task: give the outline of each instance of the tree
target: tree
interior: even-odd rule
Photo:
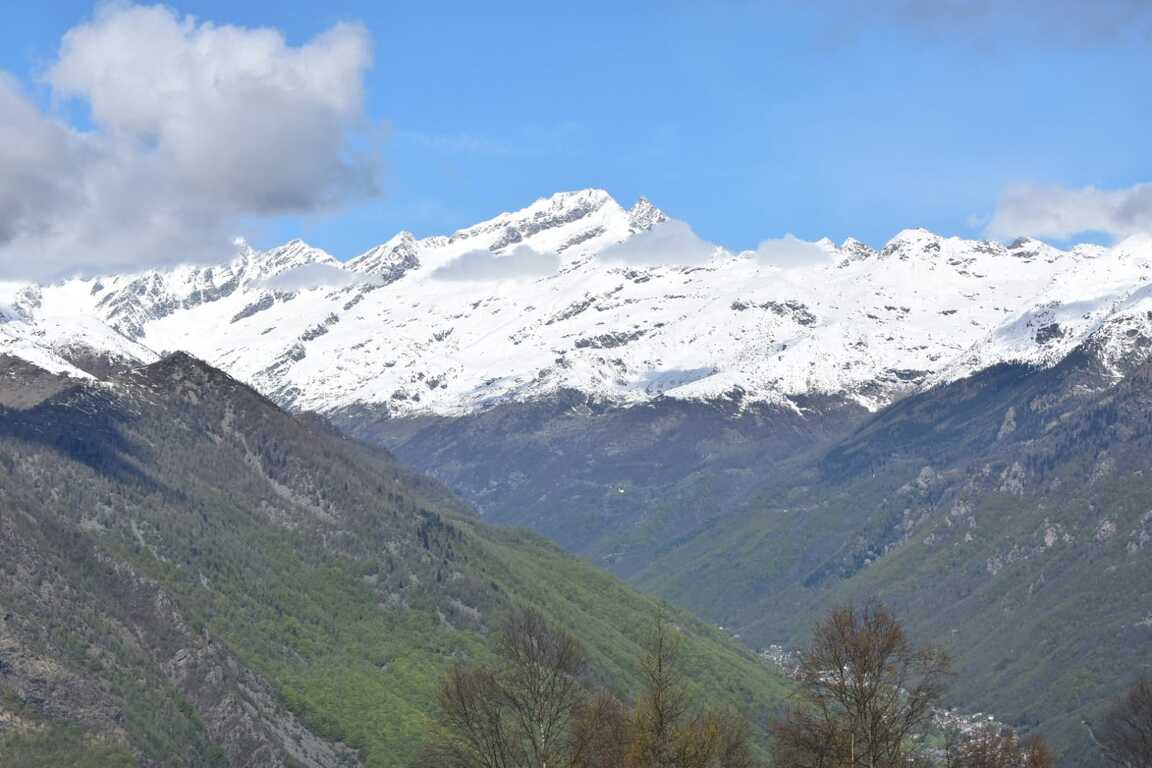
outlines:
[[[947,655],[937,648],[914,648],[892,611],[874,600],[858,610],[851,606],[835,609],[815,627],[810,647],[802,655],[797,677],[800,706],[787,714],[775,727],[777,765],[789,768],[886,768],[905,764],[911,759],[910,738],[930,722],[933,706],[941,695],[950,667]]]
[[[568,742],[570,721],[574,712],[585,700],[586,694],[580,682],[587,665],[585,653],[577,640],[567,633],[552,628],[538,611],[522,610],[514,613],[503,633],[500,649],[508,664],[502,679],[502,692],[505,704],[512,715],[514,730],[523,741],[529,759],[526,765],[559,768]]]
[[[499,643],[500,665],[457,665],[447,673],[439,694],[440,713],[435,733],[417,763],[424,768],[754,768],[748,723],[736,713],[725,710],[694,710],[689,700],[680,663],[678,635],[662,620],[657,623],[641,666],[644,687],[633,709],[605,691],[592,695],[580,684],[586,673],[585,653],[572,637],[549,626],[539,613],[519,610],[506,624]]]
[[[672,632],[662,617],[657,620],[642,667],[644,691],[637,704],[635,714],[635,731],[630,752],[630,764],[645,768],[673,768],[680,727],[687,713],[687,701],[679,671],[679,640]]]
[[[685,687],[679,634],[660,616],[655,624],[642,665],[644,688],[636,704],[629,748],[623,765],[629,768],[749,768],[754,765],[747,721],[737,713],[727,710],[709,710],[693,712]]]
[[[428,768],[510,768],[522,764],[517,761],[518,755],[502,706],[502,696],[496,675],[487,668],[473,668],[457,665],[448,672],[439,694],[440,724],[442,731],[439,737],[427,745],[417,764]]]
[[[1110,709],[1099,727],[1091,730],[1094,739],[1106,759],[1113,764],[1125,768],[1152,768],[1152,680],[1143,677],[1128,692],[1125,696]]]
[[[619,768],[626,765],[627,755],[635,734],[633,716],[629,708],[609,693],[601,692],[580,706],[574,715],[570,731],[570,761],[572,768]]]
[[[1056,762],[1055,757],[1045,741],[1037,737],[1025,742],[1023,753],[1023,768],[1055,768]]]
[[[816,711],[806,707],[799,707],[789,711],[771,726],[775,741],[775,765],[784,768],[847,768],[850,764],[848,757],[851,751],[848,729],[827,711]]]
[[[693,738],[697,743],[707,745],[698,762],[685,761],[684,766],[698,765],[704,768],[753,768],[760,764],[753,756],[751,748],[752,738],[748,720],[739,713],[730,709],[706,712],[696,723],[693,728],[697,733]]]
[[[566,633],[551,627],[539,613],[529,610],[516,610],[505,625],[498,647],[504,662],[498,667],[457,665],[449,671],[439,693],[439,733],[426,748],[419,763],[430,768],[563,768],[570,765],[571,729],[574,717],[583,709],[588,696],[579,681],[586,669],[586,658],[580,644]]]
[[[1002,726],[986,725],[968,734],[954,734],[947,749],[946,768],[1053,768],[1055,763],[1051,752],[1043,741],[1037,738],[1022,743],[1014,730]]]

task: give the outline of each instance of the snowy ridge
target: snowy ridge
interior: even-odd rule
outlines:
[[[0,351],[64,369],[82,346],[145,362],[163,353],[184,349],[246,381],[288,407],[328,412],[357,405],[385,406],[393,414],[462,414],[508,399],[528,400],[572,388],[607,401],[630,404],[661,396],[791,404],[798,395],[841,394],[874,409],[917,389],[964,376],[1002,361],[1052,365],[1087,340],[1117,376],[1152,340],[1151,237],[1134,237],[1110,248],[1086,245],[1063,251],[1032,239],[1005,244],[942,237],[924,230],[905,230],[877,250],[857,241],[819,242],[828,261],[784,269],[761,261],[754,252],[718,251],[704,263],[680,265],[630,257],[627,245],[668,218],[645,198],[628,210],[601,189],[557,194],[446,236],[419,238],[405,231],[345,263],[298,240],[262,253],[242,245],[227,263],[34,286],[0,286]]]
[[[1148,282],[1152,274],[1152,236],[1133,236],[1108,249],[1095,246],[1079,246],[1072,251],[1074,258],[1069,268],[1058,273],[1025,308],[976,343],[969,351],[933,377],[934,382],[955,380],[1000,362],[1018,362],[1041,366],[1054,365],[1083,343],[1089,342],[1100,360],[1118,376],[1125,366],[1141,362],[1149,356],[1148,344],[1152,337],[1152,287]]]

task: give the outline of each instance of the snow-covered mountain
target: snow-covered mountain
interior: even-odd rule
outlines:
[[[538,398],[570,388],[609,402],[634,403],[660,396],[790,403],[799,395],[840,394],[875,409],[915,389],[952,380],[1005,360],[1050,365],[1087,340],[1118,377],[1134,356],[1143,359],[1152,335],[1152,237],[1134,237],[1109,248],[1083,245],[1064,251],[1028,238],[1010,244],[945,238],[923,230],[904,230],[878,251],[852,239],[838,246],[823,240],[806,265],[781,268],[752,252],[734,253],[718,247],[687,264],[659,263],[686,229],[644,199],[628,210],[602,190],[557,194],[447,236],[417,238],[406,231],[344,263],[298,240],[264,253],[244,246],[226,263],[36,285],[0,283],[0,350],[58,372],[97,377],[91,360],[148,362],[169,351],[182,350],[207,360],[290,407],[330,412],[366,404],[398,415],[468,413],[501,401]]]

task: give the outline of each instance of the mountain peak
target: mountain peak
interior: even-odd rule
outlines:
[[[913,253],[939,252],[943,238],[927,229],[921,227],[904,229],[888,241],[880,252],[882,256],[890,256],[898,253],[903,260]]]
[[[386,283],[395,281],[408,272],[419,267],[418,242],[411,232],[405,230],[398,233],[384,243],[374,247],[354,258],[345,265],[348,270],[369,274],[373,274],[383,278]]]
[[[942,237],[924,227],[905,228],[899,232],[888,241],[887,245],[898,243],[917,243],[940,240]]]
[[[646,197],[642,196],[628,212],[630,228],[633,232],[650,230],[653,226],[667,220],[666,214],[654,205]]]
[[[853,261],[861,260],[875,256],[877,252],[872,247],[857,239],[849,237],[842,242],[839,248],[848,260]]]
[[[175,351],[156,361],[125,372],[123,376],[130,381],[142,381],[162,389],[167,392],[204,392],[206,388],[223,388],[233,391],[250,391],[264,399],[247,385],[239,381],[229,374],[198,357],[183,351]]]
[[[182,350],[169,353],[158,360],[142,367],[142,371],[180,371],[219,372],[222,376],[224,374],[197,356]]]
[[[330,254],[307,243],[300,239],[293,239],[282,245],[267,251],[249,251],[244,257],[251,271],[249,277],[259,280],[265,280],[292,269],[309,264],[321,264],[340,266],[339,262]]]
[[[506,212],[468,228],[456,231],[448,240],[449,245],[471,240],[475,248],[495,251],[520,244],[527,239],[552,231],[570,232],[569,225],[577,229],[596,230],[599,225],[606,225],[609,219],[616,219],[626,227],[627,214],[609,193],[602,189],[590,188],[558,193],[538,199],[527,207],[516,211]],[[561,238],[560,242],[548,243],[545,247],[550,250],[561,250],[573,241]],[[586,239],[571,231],[580,243]],[[586,226],[576,222],[589,222]]]
[[[609,206],[620,207],[616,200],[605,190],[597,188],[589,188],[556,193],[550,196],[540,198],[526,208],[506,215],[513,219],[528,218],[533,220],[552,219],[561,222],[572,221]]]
[[[495,219],[538,218],[542,216],[564,211],[576,211],[591,212],[609,204],[616,204],[615,199],[605,190],[596,188],[583,189],[559,192],[546,197],[539,198],[526,208],[516,211],[503,214]]]
[[[602,204],[610,201],[614,202],[614,198],[606,190],[599,188],[586,188],[559,192],[546,197],[539,198],[537,202],[546,202],[554,206],[568,204],[574,202],[593,202]]]

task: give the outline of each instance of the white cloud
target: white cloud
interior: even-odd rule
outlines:
[[[87,107],[94,128],[83,133],[34,107],[10,77],[0,76],[0,273],[38,278],[191,260],[225,253],[239,223],[252,217],[320,211],[377,191],[377,165],[371,153],[355,150],[364,122],[362,107],[363,77],[372,57],[367,33],[358,26],[340,24],[298,47],[289,46],[277,30],[219,26],[178,15],[166,8],[116,4],[100,9],[93,20],[69,31],[45,77],[56,100],[74,99]]]
[[[654,265],[692,265],[704,263],[713,257],[719,247],[700,238],[687,223],[674,219],[668,219],[655,225],[650,229],[636,234],[624,241],[608,247],[600,254],[600,258],[607,261],[620,261],[631,264]]]
[[[37,225],[44,230],[51,222],[37,222],[40,210],[53,210],[76,203],[83,193],[68,178],[71,168],[90,166],[95,158],[92,149],[83,138],[62,125],[47,118],[22,94],[14,80],[0,71],[0,113],[4,118],[0,123],[0,244],[13,240],[27,227]]]
[[[833,256],[832,252],[818,243],[802,240],[791,234],[786,234],[781,238],[762,241],[754,253],[756,258],[761,262],[784,269],[803,267],[831,263]]]
[[[520,245],[507,254],[497,254],[487,250],[475,250],[464,253],[433,271],[432,276],[438,279],[456,281],[481,281],[528,277],[542,276],[554,273],[559,269],[560,261],[558,255],[554,253],[539,252],[527,245]]]
[[[1089,187],[1073,189],[1057,186],[1021,185],[1008,189],[1002,196],[988,227],[988,235],[1005,239],[1023,235],[1039,237],[1067,238],[1084,233],[1095,232],[1121,237],[1141,232],[1152,232],[1152,183],[1145,183],[1122,189],[1106,190]]]
[[[358,273],[354,273],[330,264],[313,263],[298,266],[275,275],[261,282],[263,288],[290,292],[315,288],[340,288],[362,282],[370,282],[370,278]]]

